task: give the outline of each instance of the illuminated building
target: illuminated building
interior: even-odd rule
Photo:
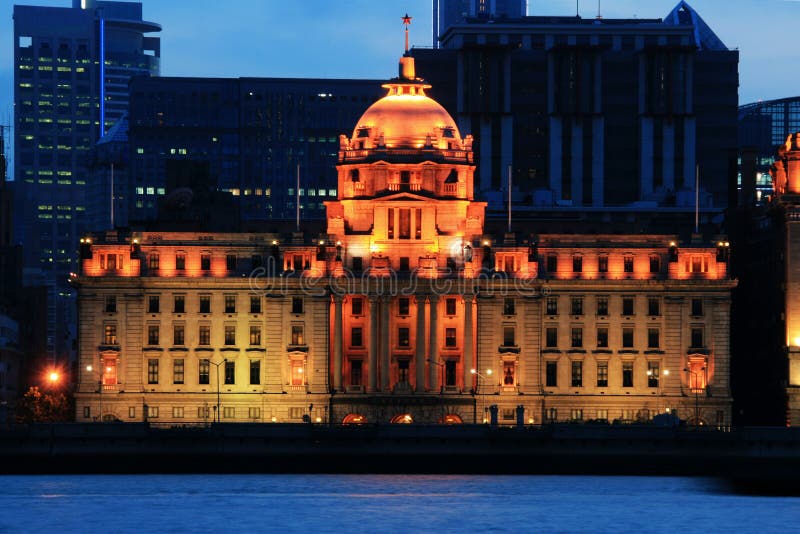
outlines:
[[[65,331],[65,325],[74,323],[74,303],[66,283],[68,273],[76,269],[74,256],[79,236],[86,228],[87,191],[92,186],[87,170],[88,155],[95,143],[126,110],[128,101],[128,80],[135,75],[158,75],[161,45],[158,38],[146,37],[147,33],[160,31],[159,25],[142,20],[141,3],[73,0],[71,8],[14,5],[14,113],[15,240],[25,243],[24,258],[28,284],[43,283],[49,287],[48,330],[43,334],[47,341],[47,358],[54,358],[70,350],[74,332]]]
[[[400,76],[386,83],[387,94],[369,107],[357,122],[351,136],[339,136],[337,199],[326,201],[327,231],[314,236],[296,232],[222,234],[150,232],[91,236],[82,246],[79,285],[80,333],[79,384],[76,396],[77,421],[108,419],[194,424],[212,421],[299,422],[306,416],[312,421],[340,423],[482,422],[496,416],[500,425],[552,421],[645,421],[666,410],[702,424],[729,425],[729,302],[734,283],[727,275],[729,249],[725,239],[682,241],[675,235],[583,234],[486,233],[484,202],[474,200],[472,136],[463,134],[444,108],[425,94],[430,86],[416,77],[414,59],[407,54],[400,61]]]

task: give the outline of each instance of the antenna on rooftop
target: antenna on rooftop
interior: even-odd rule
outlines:
[[[602,20],[601,9],[601,0],[598,0],[597,4],[598,4],[597,16],[596,19],[598,20]]]

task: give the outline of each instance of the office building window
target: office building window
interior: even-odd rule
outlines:
[[[704,347],[704,327],[701,326],[697,327],[691,327],[691,348],[700,348]]]
[[[571,315],[578,316],[583,315],[583,297],[573,296],[570,301],[571,305],[570,309]]]
[[[648,328],[648,348],[655,349],[659,348],[660,344],[660,332],[659,328]]]
[[[260,381],[261,375],[261,360],[250,360],[250,385],[256,385],[260,384],[261,380]]]
[[[608,348],[609,344],[608,327],[597,327],[597,337],[596,339],[598,348]]]
[[[235,345],[236,343],[235,335],[236,327],[233,325],[224,325],[224,345]]]
[[[350,386],[361,386],[363,378],[363,362],[360,360],[352,360],[350,367]]]
[[[148,325],[148,345],[159,345],[159,325]]]
[[[160,306],[159,305],[159,296],[155,295],[149,295],[148,298],[148,313],[159,313]]]
[[[601,273],[607,273],[608,271],[608,256],[606,255],[602,255],[598,257],[598,272]]]
[[[406,347],[410,346],[410,333],[409,328],[405,327],[398,327],[398,346],[402,347]]]
[[[361,327],[353,327],[351,330],[351,347],[363,347],[363,331]]]
[[[199,295],[199,313],[210,313],[210,309],[211,297],[210,295]]]
[[[117,345],[117,326],[114,324],[104,324],[104,345]]]
[[[622,387],[633,387],[633,362],[622,362]]]
[[[359,316],[363,315],[363,298],[357,297],[351,298],[351,315],[355,316]]]
[[[632,256],[624,256],[623,260],[624,272],[627,273],[633,273],[634,269],[634,257]]]
[[[515,339],[515,327],[511,326],[503,326],[503,346],[511,347],[516,346]]]
[[[515,299],[511,298],[505,298],[503,302],[503,315],[515,315],[516,311],[515,310]]]
[[[175,295],[174,298],[174,303],[173,312],[176,313],[181,313],[179,314],[185,313],[185,296],[181,295]]]
[[[454,316],[456,313],[456,299],[452,298],[445,298],[445,311],[446,315],[450,316]]]
[[[259,346],[262,344],[261,331],[261,325],[250,325],[249,340],[249,344],[252,346]]]
[[[304,345],[304,329],[302,325],[293,325],[291,328],[291,345]]]
[[[655,361],[649,361],[648,364],[647,376],[648,378],[648,387],[655,388],[659,387],[660,370],[660,366],[659,362]]]
[[[571,361],[571,387],[582,387],[582,373],[583,361]]]
[[[608,387],[608,361],[597,361],[597,387]]]
[[[198,345],[210,345],[210,325],[200,325],[198,333]]]
[[[400,316],[408,316],[410,309],[410,299],[406,297],[400,297],[398,300],[398,312]]]
[[[210,359],[200,359],[198,369],[198,383],[201,385],[209,385],[210,367]]]
[[[184,384],[184,359],[174,359],[173,362],[173,384]]]
[[[634,297],[622,297],[622,315],[629,316],[634,315],[635,308],[634,307],[634,301],[635,303]]]
[[[546,364],[546,387],[557,387],[557,370],[558,366],[556,361],[547,361]]]
[[[583,347],[583,329],[580,327],[573,327],[571,330],[571,347],[575,348],[579,348]]]
[[[634,348],[634,327],[623,327],[622,332],[622,348]]]
[[[291,306],[291,313],[296,314],[300,314],[304,313],[303,299],[299,297],[293,297]]]
[[[174,324],[173,327],[173,345],[180,346],[184,345],[185,341],[185,326],[182,324]]]
[[[599,316],[606,316],[609,314],[608,305],[609,300],[607,296],[596,296],[596,314]]]
[[[224,383],[229,385],[231,384],[235,384],[235,362],[231,361],[224,361]]]
[[[224,297],[224,307],[225,313],[236,313],[236,294],[225,294]]]
[[[211,268],[211,255],[209,254],[202,254],[201,257],[201,270],[205,271],[209,271]]]
[[[452,348],[457,346],[456,337],[456,328],[445,328],[445,347]]]
[[[578,255],[574,255],[572,259],[573,266],[572,271],[573,269],[573,273],[581,273],[582,271],[582,266],[583,260],[582,256]]]
[[[660,297],[648,297],[648,316],[660,316]]]
[[[691,316],[703,316],[704,312],[703,311],[703,298],[691,298]]]
[[[106,296],[105,301],[105,313],[113,313],[117,311],[117,303],[116,296]]]
[[[546,315],[558,315],[558,297],[547,297],[546,304]]]
[[[558,345],[558,331],[557,327],[546,327],[546,348],[556,348]]]
[[[176,259],[175,257],[176,265],[176,270],[181,271],[185,270],[185,261],[186,259],[185,254],[176,254]]]
[[[226,257],[226,269],[229,271],[235,271],[237,268],[237,256],[234,254],[227,254]]]
[[[158,384],[158,377],[159,359],[148,359],[148,384]]]
[[[250,296],[250,313],[256,314],[261,312],[261,296]]]

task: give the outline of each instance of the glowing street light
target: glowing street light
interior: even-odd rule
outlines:
[[[60,377],[59,373],[56,371],[51,371],[48,375],[48,380],[53,384],[59,381]]]
[[[485,371],[485,375],[482,374],[473,368],[474,369],[470,369],[470,373],[476,376],[479,380],[482,379],[486,382],[492,374],[492,369],[488,369]],[[483,423],[488,423],[488,418],[486,412],[487,411],[485,403],[485,389],[481,389],[482,406],[483,416]]]

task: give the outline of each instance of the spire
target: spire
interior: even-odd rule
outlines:
[[[399,72],[399,78],[411,81],[416,81],[414,58],[409,55],[409,42],[408,38],[409,32],[408,27],[411,23],[412,18],[407,13],[401,18],[404,26],[405,40],[405,51],[403,55],[400,59]]]
[[[412,18],[406,13],[402,18],[402,22],[404,26],[405,40],[405,53],[409,52],[409,38],[408,40],[409,32],[408,27],[411,23]]]

